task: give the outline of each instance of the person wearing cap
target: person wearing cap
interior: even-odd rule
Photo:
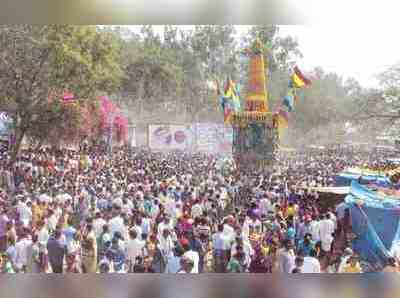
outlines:
[[[176,273],[181,274],[191,274],[193,270],[194,266],[194,262],[190,258],[184,257],[182,257],[180,261],[180,265],[181,267],[179,271]]]
[[[363,273],[362,269],[359,262],[359,258],[353,254],[349,259],[345,265],[343,269],[343,273],[359,273],[357,274]]]
[[[196,274],[200,273],[199,272],[199,264],[200,260],[199,253],[192,248],[188,240],[187,242],[183,243],[182,246],[183,250],[185,251],[184,256],[186,258],[192,261],[193,265],[193,267],[191,273]]]
[[[354,254],[352,249],[348,247],[344,250],[343,256],[341,258],[338,269],[338,273],[342,273],[344,272],[344,268],[353,254]]]

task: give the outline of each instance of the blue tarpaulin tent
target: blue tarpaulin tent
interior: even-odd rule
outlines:
[[[391,185],[391,182],[389,178],[385,176],[377,175],[371,175],[365,174],[361,175],[357,173],[344,172],[335,176],[334,180],[335,186],[339,187],[350,186],[353,181],[361,182],[362,185],[373,183],[379,186],[386,187]]]
[[[352,181],[350,192],[344,200],[349,207],[353,234],[356,236],[352,243],[354,251],[358,253],[362,258],[370,263],[379,267],[383,267],[393,248],[400,243],[400,200],[395,198],[387,197],[383,197],[359,184],[355,181]]]

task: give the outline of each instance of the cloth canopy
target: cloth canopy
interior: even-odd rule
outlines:
[[[355,237],[352,242],[353,250],[366,260],[372,264],[382,268],[385,266],[387,260],[392,254],[393,249],[400,241],[400,198],[389,197],[380,195],[354,181],[352,181],[350,192],[344,200],[349,208],[351,221],[352,231]]]

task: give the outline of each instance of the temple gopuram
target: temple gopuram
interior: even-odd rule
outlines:
[[[275,159],[275,155],[279,141],[278,124],[274,119],[274,115],[270,110],[268,105],[267,78],[265,70],[268,62],[264,61],[263,48],[260,40],[258,38],[251,48],[246,50],[246,54],[250,57],[249,73],[247,86],[245,94],[244,105],[242,110],[233,114],[230,122],[233,128],[233,154],[238,170],[243,171],[259,172],[264,170],[272,165]]]

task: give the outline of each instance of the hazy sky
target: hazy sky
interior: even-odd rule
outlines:
[[[294,37],[298,40],[300,49],[304,57],[298,60],[298,65],[307,72],[317,66],[321,66],[326,71],[330,71],[335,72],[345,78],[349,77],[353,77],[359,81],[364,87],[374,87],[378,86],[375,76],[389,66],[394,64],[400,61],[400,41],[397,37],[396,31],[400,26],[395,26],[395,24],[381,23],[371,23],[363,22],[352,24],[346,22],[346,14],[344,14],[342,23],[335,25],[326,25],[326,23],[319,25],[302,25],[280,26],[280,36],[290,35]],[[237,26],[238,33],[245,33],[249,26]],[[184,28],[189,28],[192,26],[180,26]],[[136,29],[139,27],[131,26]],[[162,29],[162,27],[155,26]]]
[[[355,25],[351,26],[286,26],[281,28],[281,34],[295,36],[298,40],[300,48],[305,57],[299,61],[299,65],[307,69],[317,66],[321,66],[328,71],[333,71],[346,77],[350,76],[356,78],[364,87],[374,87],[378,84],[374,76],[389,66],[400,61],[400,43],[391,27],[378,24],[367,26],[366,25],[360,26]]]

